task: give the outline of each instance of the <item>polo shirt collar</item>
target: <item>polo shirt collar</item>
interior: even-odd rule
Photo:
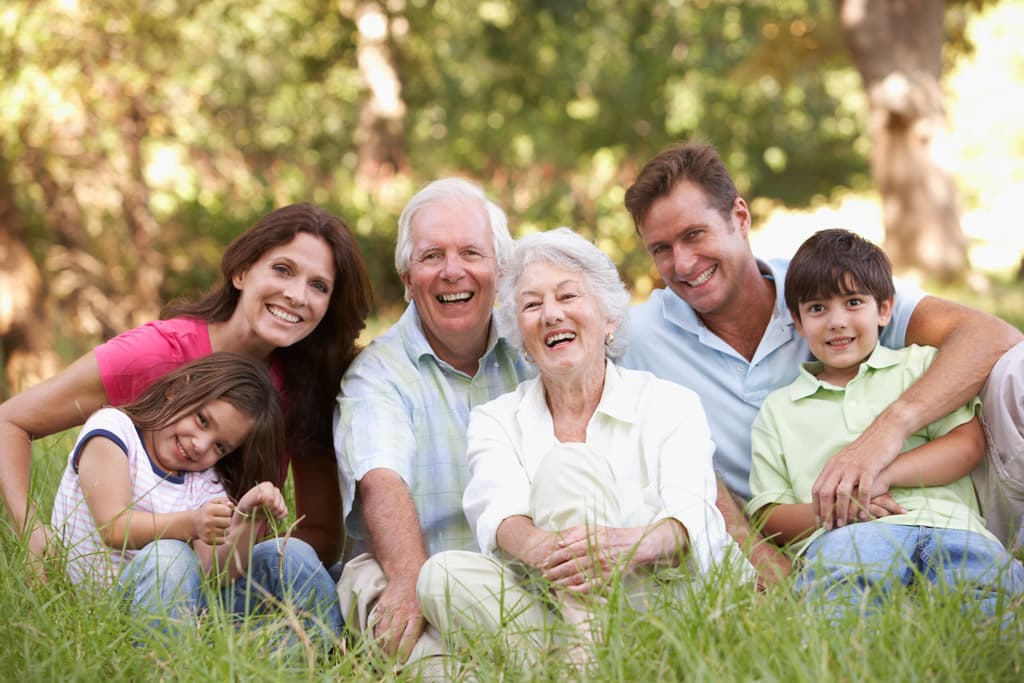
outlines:
[[[421,360],[425,357],[431,357],[438,363],[446,367],[452,367],[446,362],[437,356],[423,332],[422,323],[414,302],[410,302],[398,323],[403,342],[411,360]],[[482,357],[481,361],[494,351],[499,344],[506,345],[505,339],[498,332],[496,319],[492,313],[486,350]]]
[[[827,385],[819,380],[816,375],[821,372],[823,365],[819,360],[802,363],[800,373],[797,378],[790,387],[790,398],[795,401],[811,396],[821,388],[832,385]],[[876,347],[865,362],[858,369],[858,373],[850,382],[855,382],[870,370],[881,369],[900,364],[900,352],[876,343]]]
[[[786,306],[784,292],[785,269],[777,267],[772,263],[756,258],[758,268],[764,278],[772,280],[775,286],[775,301],[771,320],[762,341],[767,338],[770,342],[764,353],[768,353],[790,339],[795,333],[793,321]],[[703,343],[710,345],[708,339],[715,336],[701,321],[694,310],[667,286],[662,293],[662,315],[667,321],[700,338]],[[725,351],[735,352],[722,343]],[[776,327],[778,333],[770,334]]]

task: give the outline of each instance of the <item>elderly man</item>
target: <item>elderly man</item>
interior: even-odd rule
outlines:
[[[704,402],[716,444],[715,465],[723,484],[742,498],[749,498],[750,427],[766,394],[793,381],[802,361],[809,359],[806,343],[795,331],[782,291],[788,261],[766,262],[754,257],[748,239],[752,216],[713,146],[689,143],[669,147],[647,163],[625,195],[625,202],[643,242],[667,286],[632,310],[631,345],[622,363],[629,368],[645,369],[695,390]],[[880,341],[895,348],[910,344],[932,345],[942,350],[929,370],[863,432],[862,436],[831,459],[814,485],[815,510],[826,527],[841,526],[864,509],[875,477],[896,457],[908,435],[948,413],[977,393],[1000,357],[1017,344],[999,366],[997,391],[1007,392],[1007,382],[1019,384],[1024,351],[1021,332],[996,318],[905,286],[897,290],[894,314]],[[741,545],[754,535],[732,497],[720,487],[719,505],[730,529]],[[787,572],[787,565],[763,544],[757,544],[752,559],[766,581],[771,581],[773,570]],[[1020,460],[1019,432],[1017,444],[1003,451]],[[1019,418],[1003,414],[993,418],[1002,425]],[[1006,409],[1005,401],[995,399],[993,409]],[[1018,461],[1017,480],[1024,483],[1024,473]],[[984,513],[998,516],[992,505]]]
[[[511,390],[531,374],[518,352],[506,345],[492,318],[496,280],[512,246],[504,213],[475,186],[461,179],[442,179],[427,185],[411,199],[400,216],[395,265],[411,302],[400,320],[386,333],[373,341],[356,359],[342,380],[335,420],[335,441],[350,540],[355,542],[339,583],[339,594],[351,628],[366,628],[387,652],[401,662],[439,653],[434,628],[427,629],[416,595],[416,580],[427,557],[444,550],[476,548],[461,506],[467,480],[466,433],[470,409]]]

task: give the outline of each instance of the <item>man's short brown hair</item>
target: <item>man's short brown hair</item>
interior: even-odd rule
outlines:
[[[663,150],[643,167],[633,185],[625,193],[625,205],[632,217],[637,230],[655,201],[669,194],[679,182],[686,181],[693,182],[704,191],[711,206],[717,210],[725,220],[729,219],[738,192],[716,149],[711,144],[700,142],[687,142],[675,144]]]

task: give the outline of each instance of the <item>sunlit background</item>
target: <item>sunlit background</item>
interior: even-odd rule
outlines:
[[[873,180],[873,107],[837,6],[878,13],[898,6],[937,11],[936,96],[950,126],[930,144],[929,157],[955,177],[961,230],[930,245],[939,249],[966,236],[970,266],[941,274],[893,260],[931,290],[1024,324],[1024,292],[1018,277],[1024,244],[1016,198],[1024,195],[1023,0],[964,0],[907,4],[860,0],[401,0],[153,0],[143,3],[72,0],[7,0],[0,8],[0,352],[9,369],[15,353],[35,354],[22,375],[37,379],[102,340],[156,316],[162,302],[212,286],[224,245],[274,207],[298,201],[316,201],[351,224],[370,269],[377,305],[366,336],[385,328],[405,305],[392,260],[397,215],[416,189],[437,176],[460,175],[478,182],[509,214],[515,235],[568,224],[606,250],[639,300],[660,284],[621,201],[642,163],[671,141],[699,137],[716,144],[755,216],[754,250],[763,257],[788,255],[813,230],[842,225],[884,242],[880,196]],[[883,40],[873,54],[896,53]]]

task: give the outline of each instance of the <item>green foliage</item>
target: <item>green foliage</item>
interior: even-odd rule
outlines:
[[[831,0],[557,0],[382,0],[376,3],[387,18],[385,47],[402,87],[401,160],[393,173],[361,177],[358,133],[371,88],[357,58],[362,39],[356,21],[363,3],[355,0],[228,0],[133,3],[111,0],[9,0],[0,14],[0,150],[25,227],[21,234],[45,272],[65,337],[78,339],[77,351],[155,313],[159,302],[210,287],[223,246],[272,207],[295,201],[315,201],[349,221],[366,255],[379,306],[387,314],[401,304],[402,289],[391,265],[397,214],[412,192],[432,178],[455,174],[477,179],[508,211],[516,234],[568,224],[592,238],[616,260],[626,280],[642,297],[657,279],[622,206],[622,195],[643,161],[672,140],[699,136],[718,144],[744,196],[770,200],[753,204],[756,210],[780,203],[796,207],[819,203],[843,188],[867,188],[866,100],[860,79],[847,60]],[[950,55],[962,55],[970,37],[965,19],[989,0],[949,2]],[[114,316],[117,302],[132,296],[132,312]],[[157,269],[157,288],[145,288],[147,266]],[[992,148],[976,135],[964,144],[972,150]],[[968,182],[972,197],[992,194]]]
[[[97,264],[66,286],[77,289],[104,273],[112,299],[137,289],[138,274],[125,249],[155,250],[164,256],[160,298],[197,291],[213,283],[217,256],[225,243],[273,206],[306,199],[322,204],[353,223],[367,252],[379,303],[393,306],[402,295],[389,261],[397,213],[416,187],[440,175],[459,174],[478,179],[507,208],[521,231],[571,224],[611,248],[629,281],[651,276],[621,204],[622,192],[642,160],[671,140],[698,135],[720,145],[744,192],[800,204],[839,185],[862,184],[866,169],[860,123],[864,100],[841,51],[830,2],[819,0],[777,2],[506,1],[396,0],[382,4],[390,19],[389,43],[406,105],[403,140],[406,163],[392,178],[357,179],[358,149],[354,135],[369,88],[357,65],[356,2],[317,0],[125,3],[64,0],[12,0],[0,14],[0,96],[7,105],[0,114],[0,153],[10,162],[17,201],[27,219],[26,239],[41,261],[59,267],[63,246],[86,250]],[[118,321],[92,310],[99,323],[79,329],[83,333],[111,332]],[[153,224],[134,224],[138,203]]]

